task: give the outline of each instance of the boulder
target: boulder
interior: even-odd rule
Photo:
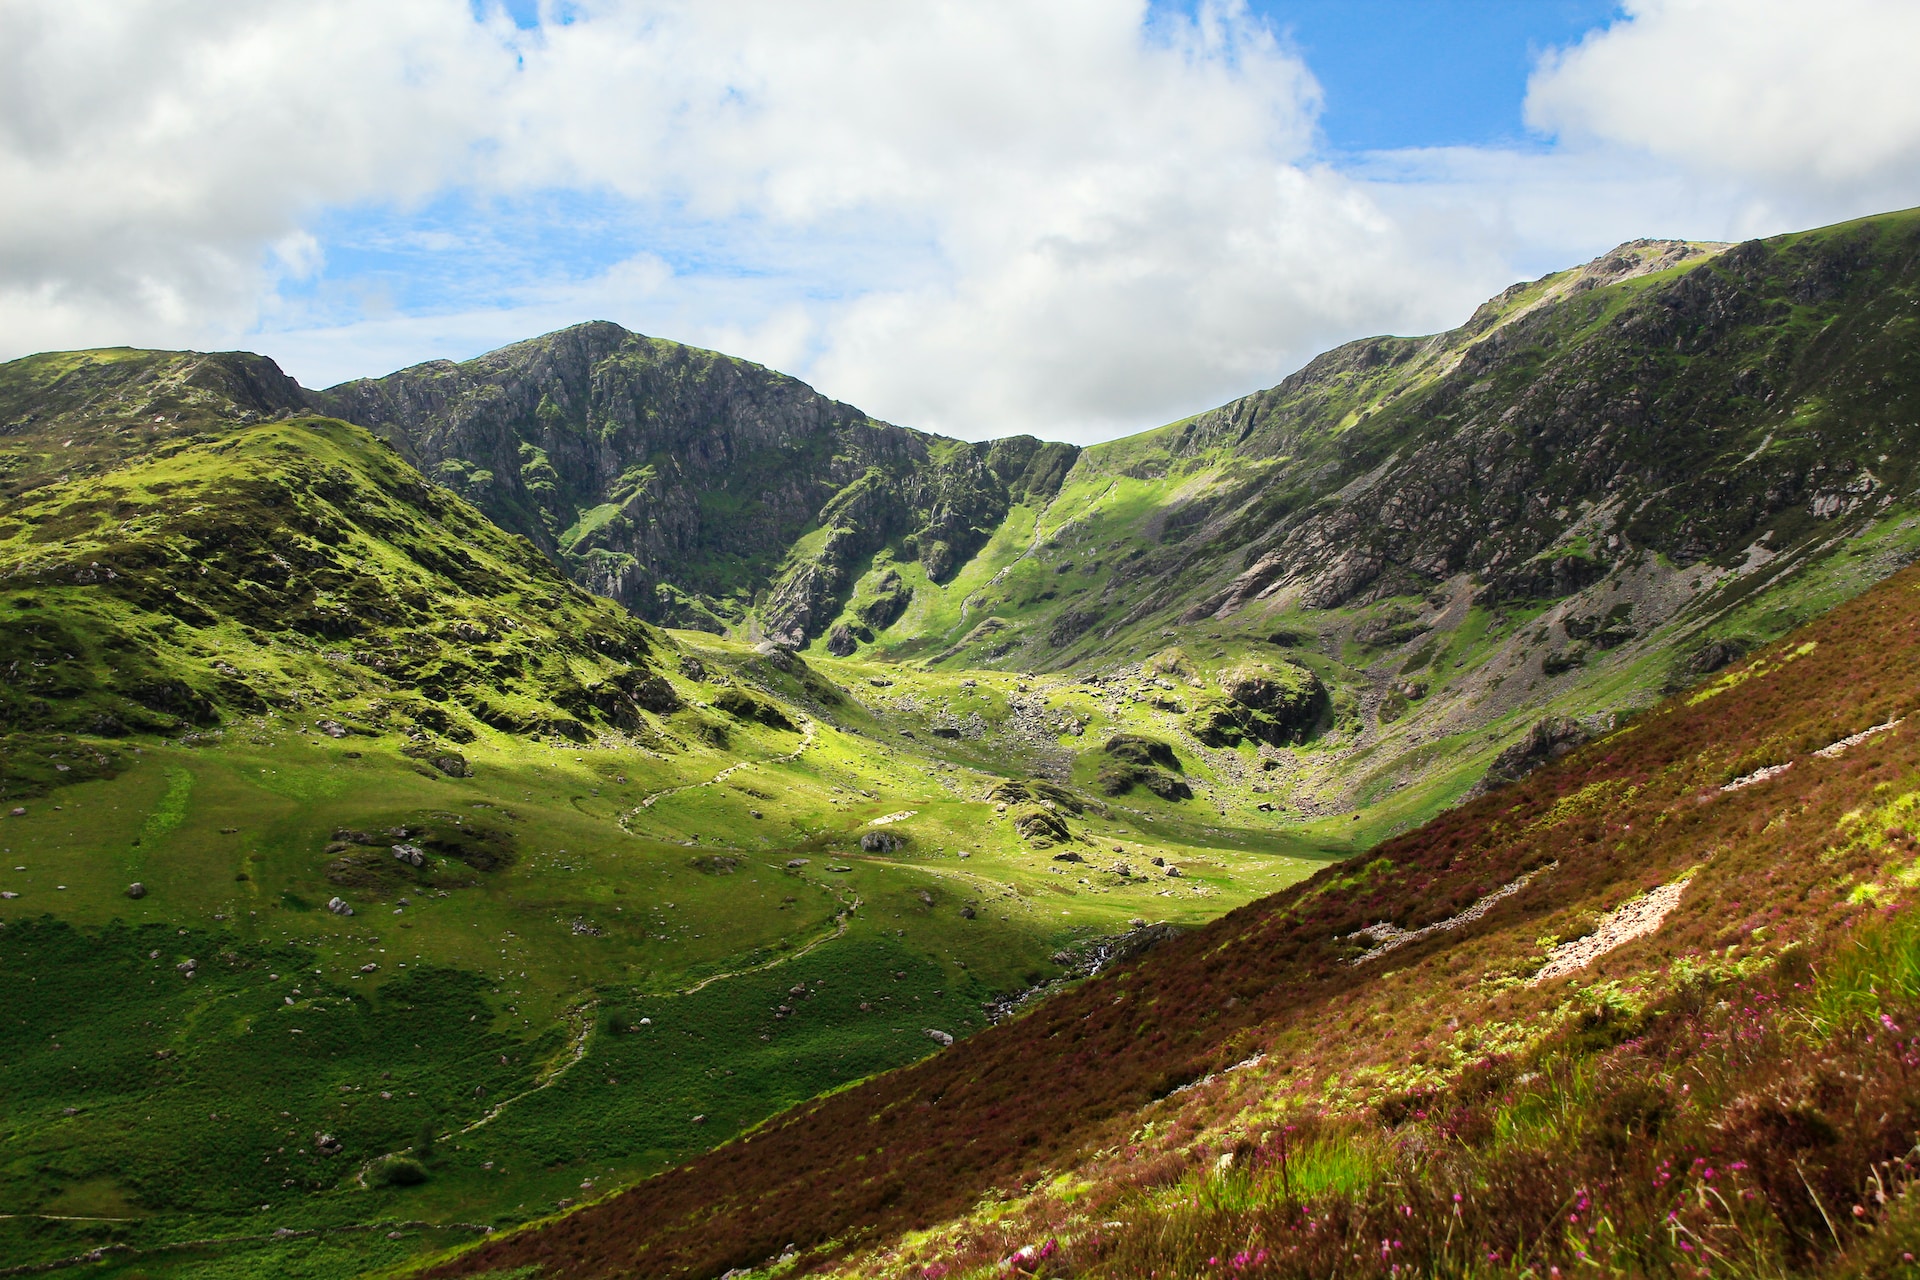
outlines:
[[[331,913],[345,917],[351,916],[355,913],[352,907],[339,897],[335,896],[329,899],[325,907]]]
[[[831,631],[826,644],[828,652],[837,657],[848,657],[857,650],[857,642],[845,623],[836,625]]]
[[[392,846],[392,852],[395,859],[416,868],[424,867],[426,860],[426,855],[421,849],[411,843],[400,843]]]
[[[463,778],[472,776],[469,764],[464,756],[456,752],[443,752],[430,757],[429,763],[446,776]]]
[[[950,1047],[954,1042],[954,1037],[950,1034],[939,1029],[926,1028],[923,1033],[944,1047]]]
[[[128,886],[124,892],[128,898],[136,900],[144,898],[149,893],[143,882],[134,882]]]
[[[876,831],[863,834],[860,841],[860,848],[867,853],[892,854],[902,846],[902,840],[892,832]]]

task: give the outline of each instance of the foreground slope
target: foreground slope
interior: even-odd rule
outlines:
[[[559,1221],[480,1247],[431,1273],[469,1276],[531,1265],[551,1275],[711,1275],[735,1266],[937,1276],[971,1268],[1059,1274],[1190,1274],[1216,1267],[1256,1275],[1542,1274],[1591,1264],[1637,1274],[1733,1266],[1767,1274],[1903,1274],[1920,1229],[1908,1155],[1920,1117],[1914,1018],[1920,1014],[1920,935],[1907,904],[1920,875],[1920,735],[1907,718],[1920,695],[1920,572],[1910,570],[1512,788],[1472,803],[1216,922],[920,1064],[799,1108],[707,1156]]]

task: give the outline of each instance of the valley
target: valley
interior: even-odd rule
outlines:
[[[1642,1032],[1830,948],[1879,910],[1900,949],[1911,734],[1890,731],[1837,765],[1814,749],[1911,713],[1909,564],[1920,551],[1914,308],[1920,305],[1920,216],[1904,213],[1735,247],[1649,240],[1503,293],[1450,333],[1349,343],[1269,390],[1138,436],[1084,448],[1023,437],[967,444],[880,422],[762,367],[593,322],[483,356],[310,391],[255,354],[114,350],[50,353],[0,366],[0,1214],[0,1273],[171,1276],[442,1274],[684,1274],[988,1270],[1049,1239],[1080,1275],[1199,1267],[1166,1240],[1222,1238],[1297,1192],[1226,1171],[1267,1166],[1277,1124],[1312,1132],[1313,1190],[1377,1228],[1369,1195],[1398,1159],[1395,1134],[1443,1100],[1503,1134],[1547,1132],[1591,1099],[1513,1102],[1520,1072],[1560,1082]],[[1687,880],[1685,940],[1623,945],[1606,987],[1531,982],[1546,959],[1643,892]],[[1723,785],[1789,759],[1798,771],[1772,790]],[[835,1144],[862,1125],[900,1123],[912,1140]],[[1886,1134],[1848,1135],[1846,1151],[1895,1160]],[[1811,811],[1834,836],[1767,837]],[[1463,1138],[1486,1178],[1512,1150]]]

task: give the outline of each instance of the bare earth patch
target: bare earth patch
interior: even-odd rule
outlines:
[[[1530,982],[1534,985],[1581,969],[1596,959],[1631,940],[1657,931],[1666,917],[1677,904],[1690,881],[1684,879],[1655,889],[1608,914],[1592,934],[1558,946],[1551,953],[1547,962]]]

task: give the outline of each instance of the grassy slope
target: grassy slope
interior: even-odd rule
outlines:
[[[680,1161],[796,1102],[934,1051],[928,1026],[961,1036],[984,1026],[983,1002],[1059,974],[1061,950],[1144,917],[1194,924],[1325,863],[1328,846],[1251,828],[1210,833],[1150,797],[1072,818],[1078,866],[1020,837],[987,793],[1058,754],[1010,720],[1011,679],[905,675],[890,685],[872,663],[778,664],[743,643],[652,630],[567,584],[545,559],[418,475],[360,429],[246,395],[238,358],[106,351],[0,365],[0,408],[15,424],[0,447],[0,667],[7,669],[0,777],[0,891],[8,1071],[0,1094],[0,1255],[24,1264],[124,1244],[123,1264],[145,1275],[342,1274],[443,1244],[457,1225],[389,1242],[383,1222],[510,1223]],[[377,1160],[417,1145],[424,1129],[436,1140],[424,1186],[380,1186]],[[486,838],[433,846],[417,871],[388,854],[394,826]],[[634,675],[667,686],[678,710],[643,710],[608,694]],[[860,850],[873,819],[907,810],[893,852]],[[961,703],[975,719],[962,739],[935,738],[932,708]],[[739,692],[786,717],[772,726],[717,706]],[[1112,870],[1156,855],[1184,864],[1180,880]],[[457,753],[466,777],[432,765]]]
[[[1905,723],[1827,759],[1813,753],[1847,735],[1910,713],[1920,681],[1920,573],[1909,571],[1510,790],[1477,801],[1192,934],[920,1065],[821,1101],[608,1203],[469,1253],[433,1274],[476,1274],[540,1262],[567,1275],[711,1273],[801,1248],[772,1272],[810,1265],[884,1275],[996,1272],[1016,1246],[1052,1247],[1020,1269],[1058,1274],[1185,1274],[1225,1263],[1258,1275],[1538,1274],[1588,1258],[1628,1272],[1689,1274],[1703,1247],[1744,1273],[1894,1274],[1920,1228],[1901,1159],[1920,1120],[1909,1027],[1920,1008],[1920,940],[1905,908],[1919,874],[1920,734]],[[1658,933],[1623,944],[1573,975],[1531,984],[1551,949],[1650,888],[1686,882],[1680,904]],[[1529,881],[1478,917],[1363,964],[1355,930],[1381,920],[1411,929],[1445,920],[1522,876]],[[1720,788],[1762,766],[1791,763],[1791,771],[1728,793]]]

